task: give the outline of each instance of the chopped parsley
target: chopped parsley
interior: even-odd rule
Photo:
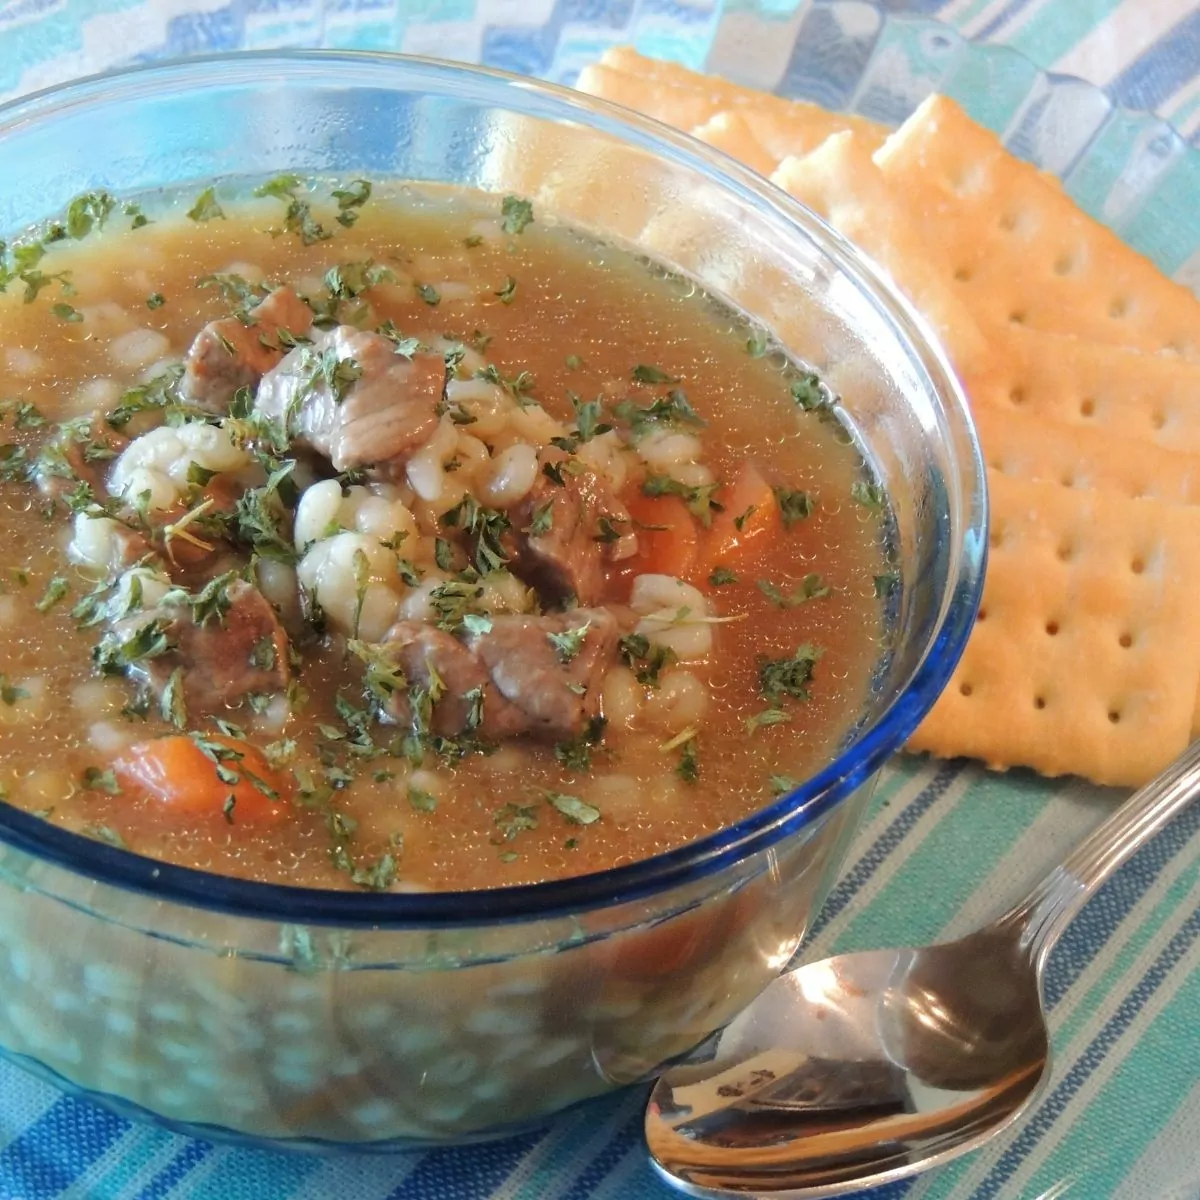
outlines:
[[[832,591],[819,574],[811,573],[805,575],[801,583],[789,593],[785,593],[780,587],[767,580],[757,580],[756,585],[769,600],[779,608],[794,608],[814,599],[827,597]]]
[[[131,666],[144,660],[161,656],[175,648],[170,636],[172,624],[168,621],[157,617],[144,622],[128,635],[110,629],[93,649],[93,659],[102,674],[122,674]]]
[[[427,305],[436,306],[440,303],[441,297],[440,293],[437,288],[430,284],[414,283],[414,288],[420,299],[424,301]]]
[[[789,528],[798,521],[808,518],[815,509],[816,501],[810,493],[802,490],[793,490],[775,486],[773,491],[779,506],[785,528]]]
[[[483,587],[459,580],[450,580],[435,587],[430,593],[429,602],[437,617],[437,627],[455,634],[466,628],[466,617],[473,614],[484,615],[479,607],[483,594]]]
[[[573,824],[590,825],[601,818],[600,810],[592,805],[573,795],[554,791],[545,791],[544,796],[547,801]]]
[[[532,537],[541,537],[550,532],[553,526],[553,512],[554,502],[553,497],[535,509],[529,526],[525,531]]]
[[[29,402],[17,400],[5,400],[0,402],[0,424],[8,415],[12,415],[14,428],[18,430],[27,430],[41,427],[47,424],[47,419],[35,405]]]
[[[55,576],[48,583],[44,593],[34,606],[38,612],[46,613],[66,596],[69,590],[69,584],[67,578],[60,576]]]
[[[534,385],[534,376],[528,371],[522,371],[513,378],[505,378],[494,364],[489,365],[476,371],[474,377],[503,388],[516,402],[524,407],[529,403],[528,393]]]
[[[131,218],[130,229],[139,229],[152,222],[143,212],[140,205],[135,202],[125,202],[122,207],[123,214]]]
[[[687,783],[695,783],[699,777],[699,767],[697,751],[697,741],[694,736],[689,738],[682,744],[680,760],[675,769],[678,776]]]
[[[336,265],[328,270],[323,277],[323,283],[332,296],[339,299],[350,299],[356,297],[369,288],[382,283],[396,282],[395,273],[388,267],[368,260],[361,262],[349,262]]]
[[[117,831],[106,825],[98,824],[87,824],[80,828],[80,833],[94,840],[101,841],[120,849],[129,849],[128,845],[122,836]]]
[[[82,772],[82,784],[85,789],[102,791],[113,796],[120,794],[121,789],[113,769],[101,769],[90,765]]]
[[[789,391],[793,400],[803,411],[821,411],[830,409],[832,405],[830,395],[817,374],[812,372],[807,372],[791,382]]]
[[[517,280],[509,274],[500,289],[492,293],[500,299],[501,303],[506,305],[511,304],[515,296],[517,288]]]
[[[791,722],[791,717],[786,711],[776,708],[768,708],[746,719],[745,724],[748,733],[754,733],[760,728]]]
[[[800,700],[807,700],[815,666],[822,655],[822,650],[805,642],[788,658],[772,659],[760,656],[758,663],[758,680],[760,690],[767,700],[776,702],[785,697]]]
[[[150,294],[145,301],[147,307],[151,310],[156,310],[165,304],[165,297],[160,293],[156,292]]]
[[[758,358],[765,355],[769,346],[769,336],[764,330],[756,329],[746,341],[746,351],[752,358]]]
[[[650,384],[673,384],[679,382],[678,378],[671,375],[657,366],[644,364],[639,364],[632,369],[632,377],[635,382]]]
[[[568,369],[572,371],[577,371],[582,369],[583,365],[583,361],[579,355],[572,354],[565,357],[565,364]]]
[[[644,685],[658,687],[660,672],[676,659],[675,653],[668,647],[659,643],[653,643],[643,634],[633,633],[624,636],[619,640],[618,648],[623,661],[634,670],[636,680]]]
[[[115,201],[107,191],[101,190],[82,194],[73,198],[66,211],[65,230],[68,236],[77,240],[84,238],[95,228],[101,229],[115,206]]]
[[[505,195],[501,201],[502,228],[504,233],[512,235],[521,234],[528,225],[534,221],[532,202],[528,200],[512,195]]]
[[[666,475],[648,474],[643,482],[642,490],[645,495],[650,496],[674,495],[682,499],[690,512],[706,526],[711,525],[712,513],[723,511],[723,506],[715,498],[715,494],[722,486],[721,482],[694,487],[690,487]]]
[[[178,729],[186,729],[188,722],[188,718],[184,696],[184,669],[180,666],[173,669],[160,698],[160,716]]]
[[[356,223],[361,209],[370,198],[372,191],[372,184],[364,179],[355,179],[344,187],[333,189],[332,195],[337,204],[338,213],[335,219],[344,227],[349,228]]]
[[[435,811],[438,801],[435,795],[410,783],[407,790],[408,799],[412,808],[418,811],[427,813]]]
[[[50,312],[58,319],[66,323],[80,323],[84,321],[84,314],[66,302],[58,302],[51,306]]]
[[[590,629],[591,622],[587,621],[580,625],[562,632],[547,632],[545,636],[555,650],[560,662],[566,664],[573,660],[579,653]]]
[[[226,215],[216,197],[215,187],[211,186],[202,191],[191,208],[187,211],[187,216],[192,220],[198,222],[206,222],[213,219],[225,219]]]
[[[21,700],[29,698],[30,694],[28,690],[20,686],[11,684],[4,673],[0,673],[0,702],[7,706],[11,707]]]
[[[274,197],[284,202],[286,206],[283,228],[269,231],[275,236],[284,233],[291,233],[300,237],[303,245],[308,246],[333,236],[313,216],[309,203],[296,195],[302,185],[300,178],[292,174],[282,174],[255,189],[254,195],[260,197]]]
[[[503,536],[510,529],[510,522],[506,513],[500,510],[484,508],[469,492],[460,503],[446,512],[441,519],[445,526],[459,529],[466,535],[475,539],[473,558],[480,573],[486,575],[503,568],[508,561],[508,554],[502,543]]]
[[[883,510],[886,498],[884,490],[879,484],[872,481],[858,480],[852,484],[850,492],[852,498],[858,503],[872,511],[879,512]]]
[[[738,577],[733,571],[726,567],[722,566],[718,566],[708,575],[708,582],[714,587],[734,584],[738,582]]]
[[[874,576],[875,596],[880,599],[887,598],[900,582],[900,572],[894,568]]]
[[[349,389],[362,375],[362,368],[353,357],[339,358],[335,346],[329,346],[320,351],[304,350],[302,364],[309,372],[303,391],[308,391],[323,383],[337,404],[342,403]]]
[[[554,747],[555,759],[569,770],[586,771],[590,769],[592,749],[603,740],[607,720],[602,716],[595,716],[588,721],[583,731],[574,738],[557,743]]]
[[[536,804],[519,804],[509,801],[494,813],[493,820],[503,841],[512,841],[523,832],[538,828],[538,819],[536,813]]]

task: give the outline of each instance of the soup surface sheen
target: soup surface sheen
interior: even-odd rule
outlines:
[[[171,862],[266,881],[327,888],[474,889],[553,879],[637,861],[735,823],[826,762],[859,714],[883,643],[880,596],[890,580],[880,547],[884,504],[816,378],[788,361],[755,329],[680,278],[556,223],[517,199],[348,184],[332,194],[284,176],[237,203],[210,192],[140,209],[85,197],[39,250],[9,251],[7,292],[0,300],[0,536],[6,549],[0,596],[0,778],[7,800],[61,825]]]

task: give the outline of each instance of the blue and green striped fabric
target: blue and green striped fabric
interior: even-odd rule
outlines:
[[[1200,5],[1191,0],[828,0],[213,0],[0,0],[0,98],[120,64],[202,51],[287,45],[399,49],[478,61],[566,81],[610,45],[634,40],[642,50],[885,116],[933,81],[1006,136],[1009,144],[1061,173],[1075,198],[1178,277],[1200,283]],[[879,1200],[1200,1200],[1200,809],[1197,805],[1146,847],[1092,901],[1053,953],[1046,982],[1056,1056],[1051,1090],[1029,1119],[994,1147],[929,1176],[878,1190]],[[482,1147],[440,1150],[401,1158],[314,1159],[219,1147],[139,1126],[61,1093],[9,1066],[0,1066],[0,1200],[661,1200],[672,1193],[649,1170],[641,1140],[641,1090],[570,1115],[541,1133]],[[1022,772],[994,777],[971,765],[901,761],[888,770],[806,951],[813,956],[873,945],[917,943],[962,933],[1004,907],[1121,799],[1076,781],[1048,782]],[[813,51],[819,34],[860,47],[834,64]],[[901,66],[880,88],[875,76],[885,38]],[[1039,116],[1050,109],[1062,134],[1047,143]],[[1083,88],[1060,75],[1082,76],[1105,91]],[[1156,111],[1159,122],[1119,110]]]

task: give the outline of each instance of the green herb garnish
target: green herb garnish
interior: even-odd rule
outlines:
[[[69,589],[69,584],[67,578],[60,576],[55,576],[49,582],[41,598],[36,602],[35,607],[40,613],[46,613],[66,596]]]
[[[883,510],[886,500],[885,492],[880,485],[872,481],[858,480],[852,484],[850,492],[851,496],[856,502],[873,511],[878,512]]]
[[[808,518],[816,507],[815,498],[808,492],[801,490],[793,490],[775,486],[773,491],[780,508],[780,512],[786,528],[790,528],[795,522]]]
[[[512,235],[520,234],[534,219],[532,202],[513,195],[505,195],[501,203],[502,225],[503,232]]]
[[[678,378],[671,375],[657,366],[644,364],[640,364],[634,367],[631,374],[634,381],[647,384],[671,384],[679,382]]]
[[[572,823],[582,825],[590,825],[601,818],[600,810],[576,796],[554,791],[545,791],[544,796],[549,803]]]
[[[198,222],[206,222],[213,219],[225,219],[226,214],[217,200],[215,187],[210,186],[200,193],[192,208],[188,210],[187,215],[191,220]]]
[[[808,700],[808,687],[812,680],[814,667],[822,655],[822,650],[807,643],[800,646],[790,657],[775,659],[759,657],[758,678],[760,690],[769,701],[777,701],[784,697],[800,700]]]

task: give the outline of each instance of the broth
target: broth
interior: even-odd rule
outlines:
[[[884,638],[879,592],[890,578],[880,544],[886,505],[816,382],[738,315],[654,265],[499,197],[377,186],[369,200],[322,206],[286,178],[261,200],[168,199],[144,223],[118,206],[82,240],[61,239],[0,298],[0,388],[5,414],[0,532],[7,549],[0,608],[0,778],[9,801],[59,824],[174,863],[266,881],[320,887],[474,889],[554,879],[638,861],[737,822],[826,763],[861,712]],[[238,569],[276,605],[289,638],[271,645],[257,638],[251,655],[264,678],[295,656],[294,683],[203,713],[177,699],[209,672],[171,642],[172,693],[120,673],[155,601],[130,596],[129,571],[185,589],[172,610],[218,639],[229,635],[230,615],[197,616],[204,583]],[[356,329],[385,331],[410,382],[448,358],[450,382],[422,438],[397,456],[337,476],[321,430],[266,451],[255,415],[283,371],[290,431],[322,388],[330,420],[341,421],[373,381],[364,351],[343,355]],[[233,418],[179,404],[179,392],[213,376],[174,370],[204,327],[236,310],[254,322],[267,282],[305,296],[317,315],[314,348],[283,325],[258,339],[276,361],[260,384],[232,397]],[[408,621],[449,636],[492,669],[461,729],[430,731],[420,709],[466,702],[438,668],[467,652],[446,647],[402,660],[389,632]],[[535,531],[586,484],[604,495],[570,552],[589,559],[575,576],[555,559],[553,587]],[[83,555],[82,521],[116,518],[144,538],[147,554],[107,571]],[[525,693],[530,641],[498,664],[490,647],[501,627],[551,642],[563,676],[543,698]],[[198,799],[159,786],[144,767],[181,730],[201,754],[173,760],[176,775],[205,782]],[[218,430],[217,458],[193,457],[166,433],[193,427],[196,443]],[[275,514],[270,536],[255,536],[246,494]],[[595,597],[562,595],[562,574],[599,580]],[[483,737],[490,715],[511,708],[513,735]],[[578,694],[584,714],[567,737],[557,725]],[[145,480],[179,494],[160,509]],[[538,482],[518,495],[533,454]],[[346,329],[344,343],[321,341],[334,323]],[[239,747],[243,740],[266,751],[262,765]],[[526,710],[556,697],[549,717]],[[115,496],[113,479],[136,480]]]

